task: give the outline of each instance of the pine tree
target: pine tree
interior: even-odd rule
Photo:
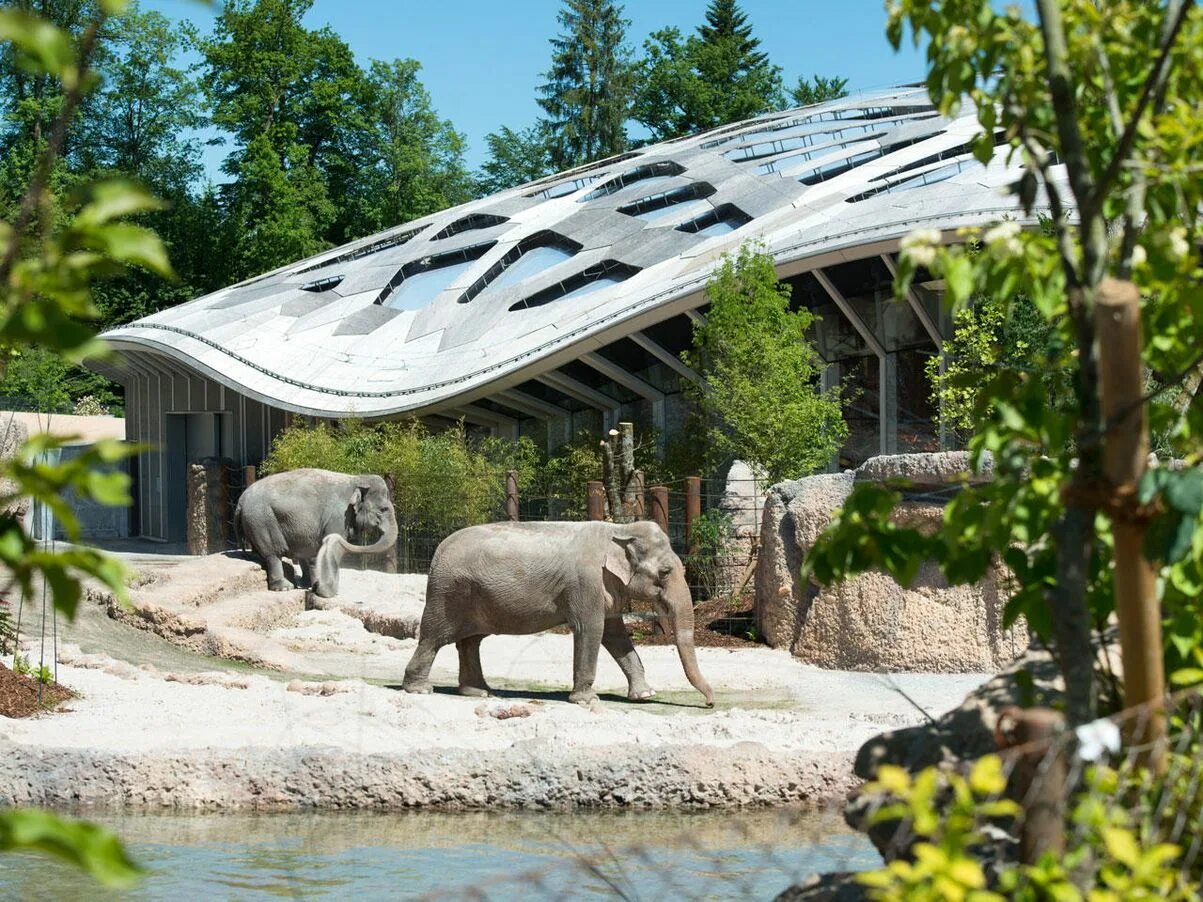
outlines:
[[[638,66],[639,90],[633,104],[633,118],[645,125],[658,140],[712,128],[779,108],[784,104],[781,72],[759,48],[761,42],[754,36],[745,12],[732,0],[712,0],[697,33],[683,40],[676,28],[654,32],[645,44],[645,56]]]
[[[747,15],[734,0],[712,0],[705,14],[706,24],[699,26],[698,32],[702,41],[712,45],[729,44],[738,56],[744,69],[749,71],[769,65],[767,54],[758,51],[760,40],[752,36],[753,28],[747,22]]]
[[[556,16],[563,32],[550,40],[553,50],[551,67],[545,74],[546,81],[539,89],[538,102],[547,115],[553,136],[551,148],[553,165],[560,170],[623,152],[628,145],[624,126],[629,114],[632,90],[631,52],[625,41],[625,32],[630,23],[622,15],[622,6],[610,0],[564,0],[564,6]]]

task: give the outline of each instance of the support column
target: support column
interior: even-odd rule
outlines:
[[[890,352],[879,356],[879,400],[880,454],[896,454],[898,450],[898,373],[897,352]]]

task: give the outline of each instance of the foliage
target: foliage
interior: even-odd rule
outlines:
[[[878,803],[870,822],[908,833],[916,839],[907,856],[858,877],[873,900],[919,902],[952,899],[981,902],[1057,900],[1107,902],[1130,899],[1194,900],[1198,894],[1179,866],[1181,848],[1161,841],[1116,800],[1122,785],[1117,771],[1104,766],[1090,767],[1070,815],[1072,844],[1062,856],[1046,855],[1035,865],[1000,863],[989,876],[979,860],[987,841],[987,827],[1011,823],[1021,810],[1015,802],[1001,797],[1006,783],[998,756],[980,758],[967,776],[933,767],[912,776],[899,767],[885,765],[865,790]]]
[[[622,17],[623,7],[612,0],[563,0],[563,6],[556,16],[563,32],[550,39],[553,60],[539,91],[538,103],[546,115],[551,135],[551,163],[556,170],[566,169],[623,152],[627,146],[625,127],[632,93],[631,51],[624,39],[630,21]]]
[[[1005,620],[1024,615],[1040,637],[1052,642],[1068,688],[1067,713],[1075,724],[1092,719],[1096,703],[1092,630],[1113,609],[1108,517],[1132,513],[1135,496],[1111,499],[1101,457],[1109,426],[1103,419],[1096,332],[1098,301],[1106,277],[1134,283],[1146,300],[1144,362],[1162,387],[1180,385],[1200,364],[1196,325],[1203,310],[1199,219],[1203,190],[1194,162],[1203,128],[1203,11],[1191,4],[1110,3],[1104,9],[1089,0],[1038,0],[1038,23],[1027,22],[1018,7],[997,8],[987,0],[894,0],[889,6],[888,37],[897,47],[907,26],[928,51],[928,91],[941,113],[952,113],[967,95],[982,129],[971,145],[979,161],[989,161],[999,140],[1023,172],[1012,188],[1030,217],[1038,204],[1048,208],[1045,228],[1025,230],[1015,221],[962,235],[969,243],[944,247],[940,233],[919,230],[904,241],[896,289],[903,292],[920,266],[945,281],[947,301],[958,311],[982,295],[1003,306],[1027,297],[1062,347],[1072,393],[1067,403],[1048,390],[1046,374],[1003,364],[978,388],[970,450],[975,467],[992,452],[995,476],[989,485],[962,490],[932,537],[885,524],[895,498],[875,487],[858,487],[808,558],[807,570],[823,581],[880,566],[904,582],[914,573],[915,558],[932,557],[953,584],[977,580],[999,552],[1016,577]],[[1190,393],[1176,406],[1156,392],[1147,402],[1153,428],[1167,432],[1192,462],[1196,457],[1203,412]],[[1159,505],[1173,484],[1188,478],[1176,472],[1149,495]]]
[[[799,76],[797,83],[790,91],[790,95],[794,104],[798,106],[807,106],[844,97],[848,94],[846,87],[849,79],[837,76],[829,77],[816,74],[809,79],[804,76]]]
[[[1063,337],[1028,299],[1021,297],[996,301],[988,297],[981,297],[953,314],[953,336],[943,344],[943,367],[939,356],[930,358],[926,366],[926,374],[933,390],[933,399],[945,427],[967,437],[973,431],[975,409],[981,388],[998,369],[1024,370],[1042,373],[1053,404],[1059,407],[1072,403],[1072,388]]]
[[[552,138],[551,131],[546,122],[540,121],[531,127],[518,131],[503,125],[499,131],[486,135],[489,157],[482,165],[477,177],[477,193],[481,195],[490,194],[538,180],[555,172],[552,156]]]
[[[791,312],[789,287],[778,282],[771,258],[745,245],[737,257],[725,259],[706,288],[710,306],[705,323],[694,324],[694,348],[682,356],[702,377],[701,383],[687,387],[687,395],[696,407],[711,463],[720,464],[738,458],[762,467],[771,482],[808,475],[826,466],[847,435],[836,388],[821,393],[817,385],[823,364],[806,336],[815,318],[805,309]]]
[[[925,769],[913,777],[902,768],[891,765],[880,766],[876,779],[863,790],[878,803],[870,819],[873,825],[884,824],[897,831],[906,831],[917,839],[909,851],[913,859],[897,858],[883,869],[860,874],[858,880],[869,889],[870,898],[885,901],[925,902],[959,898],[971,902],[1001,902],[1002,897],[987,890],[987,876],[975,852],[985,842],[985,827],[997,819],[1013,818],[1021,812],[1016,802],[998,798],[1007,784],[998,756],[987,756],[977,761],[967,776],[933,767]]]
[[[172,274],[164,247],[152,231],[128,220],[160,206],[145,190],[117,178],[76,185],[57,202],[54,192],[71,122],[96,85],[93,67],[107,17],[125,5],[117,0],[104,0],[97,4],[73,4],[75,12],[86,11],[73,28],[61,28],[22,7],[0,7],[0,79],[39,88],[16,100],[34,100],[34,128],[23,136],[28,153],[25,187],[0,220],[0,361],[5,365],[34,346],[75,363],[103,351],[85,322],[100,314],[90,292],[93,281],[120,275],[132,266],[167,277]],[[125,456],[128,450],[116,442],[100,442],[68,462],[51,464],[48,453],[62,446],[60,440],[42,435],[30,439],[14,457],[0,462],[0,476],[9,488],[0,505],[11,510],[22,496],[49,506],[73,542],[78,539],[78,522],[63,498],[68,492],[103,505],[129,505],[128,478],[119,472],[101,472],[99,468]],[[37,578],[49,589],[56,610],[72,617],[80,599],[82,577],[96,578],[123,601],[126,597],[123,567],[96,551],[78,547],[61,552],[34,544],[13,514],[0,515],[0,558],[14,585],[30,596]],[[0,850],[33,849],[65,859],[106,883],[122,886],[140,874],[114,836],[99,827],[34,810],[0,811]]]
[[[120,888],[132,885],[144,872],[130,858],[117,838],[109,831],[85,821],[66,819],[47,811],[36,809],[11,809],[0,812],[0,851],[35,850],[76,866],[107,886]]]
[[[334,234],[337,241],[376,231],[468,201],[472,195],[472,182],[463,160],[467,142],[448,120],[440,119],[434,109],[428,92],[419,79],[420,63],[411,59],[390,62],[372,61],[367,75],[365,115],[371,127],[365,133],[363,168],[350,174],[348,192],[335,192],[341,204],[358,204],[362,211]]]
[[[335,424],[321,422],[314,425],[298,423],[278,434],[262,467],[264,474],[311,466],[345,473],[374,473],[394,478],[394,502],[401,531],[441,537],[461,527],[492,520],[503,512],[505,496],[505,474],[510,470],[518,470],[520,486],[532,484],[538,452],[527,438],[515,443],[495,438],[471,439],[462,426],[435,434],[418,422],[391,422],[368,426],[354,420]]]
[[[691,585],[697,587],[695,601],[714,597],[718,591],[721,568],[725,562],[728,546],[734,534],[733,519],[731,515],[717,508],[710,508],[692,522],[690,534],[690,552],[682,559],[689,571]]]
[[[783,105],[780,69],[770,63],[766,54],[758,49],[760,41],[754,37],[746,15],[733,0],[711,0],[697,34],[685,38],[677,28],[667,28],[654,32],[644,44],[644,56],[637,65],[637,88],[631,116],[650,131],[655,141],[708,129],[775,109]]]

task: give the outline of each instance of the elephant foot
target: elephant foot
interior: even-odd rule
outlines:
[[[655,691],[648,687],[643,687],[638,689],[632,688],[628,694],[628,699],[634,701],[639,701],[651,699],[656,695]]]
[[[424,682],[418,682],[416,681],[411,683],[407,681],[402,684],[403,691],[414,694],[431,694],[433,691],[432,683],[428,681]]]
[[[458,693],[463,696],[484,698],[491,697],[491,692],[488,687],[472,686],[464,686],[462,685],[458,687]]]
[[[575,690],[568,695],[568,701],[584,706],[588,706],[599,698],[597,694],[592,688],[587,690]]]
[[[280,592],[281,591],[289,591],[294,588],[292,584],[286,580],[282,579],[278,580],[271,580],[268,587],[270,591]]]

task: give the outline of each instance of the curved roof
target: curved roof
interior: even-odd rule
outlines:
[[[149,351],[168,356],[240,392],[286,410],[326,416],[427,413],[521,381],[602,344],[636,322],[646,324],[705,302],[700,292],[722,255],[755,238],[782,264],[805,270],[809,261],[853,259],[887,249],[918,224],[946,230],[1022,214],[1000,189],[1014,177],[999,159],[984,169],[971,158],[967,142],[979,131],[971,109],[952,121],[938,116],[922,88],[905,88],[776,113],[648,147],[452,208],[243,282],[104,334],[121,354]]]

